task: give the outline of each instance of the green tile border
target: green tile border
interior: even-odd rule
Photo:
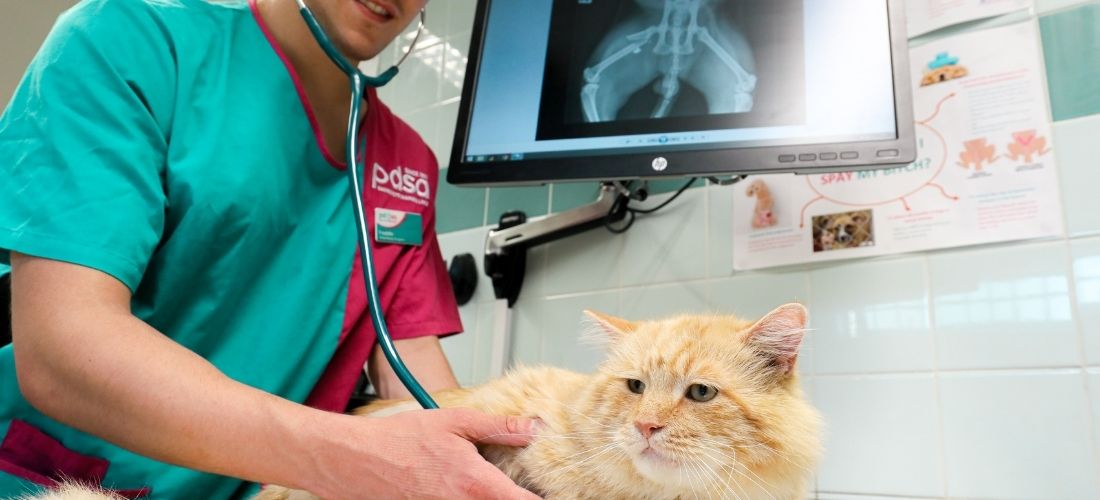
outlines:
[[[1058,121],[1096,114],[1100,114],[1100,3],[1093,3],[1039,17],[1053,120]]]
[[[551,211],[555,213],[565,211],[591,203],[598,198],[600,187],[599,183],[591,182],[585,182],[581,183],[562,183],[553,185],[551,193]]]
[[[457,231],[481,226],[485,224],[485,204],[487,193],[486,188],[475,188],[454,186],[446,181],[447,169],[441,169],[436,204],[436,230],[438,234]]]
[[[489,196],[487,218],[488,224],[496,224],[503,213],[517,210],[522,211],[530,218],[548,214],[549,198],[549,185],[530,187],[516,187],[488,188]]]
[[[546,216],[548,208],[554,213],[565,211],[596,201],[599,191],[599,184],[593,182],[563,183],[545,186],[493,188],[474,188],[453,186],[445,182],[447,169],[442,169],[440,176],[441,181],[437,203],[437,232],[441,234],[494,224],[499,220],[500,215],[507,211],[522,210],[529,217]],[[686,179],[670,179],[666,180],[651,180],[648,187],[650,197],[677,191],[686,183]],[[690,189],[700,188],[707,185],[706,180],[698,179]],[[485,211],[486,197],[488,197],[488,212]]]

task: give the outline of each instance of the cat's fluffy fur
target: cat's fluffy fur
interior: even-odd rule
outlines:
[[[101,490],[91,486],[87,486],[77,483],[66,482],[62,484],[55,489],[50,489],[35,496],[18,497],[13,500],[125,500],[125,498],[106,491]]]
[[[819,455],[819,415],[803,398],[794,364],[805,327],[806,308],[788,303],[754,324],[731,316],[682,316],[660,321],[631,322],[594,313],[589,314],[607,337],[610,356],[593,375],[585,375],[550,367],[520,367],[501,378],[475,388],[444,391],[434,395],[442,407],[467,407],[495,414],[540,417],[545,425],[531,444],[523,449],[494,446],[481,447],[482,454],[519,484],[549,499],[685,499],[694,498],[801,499]],[[382,416],[417,408],[412,402],[381,401],[357,411],[367,416]],[[686,396],[692,384],[702,384],[719,389],[714,399],[701,403]],[[265,500],[310,498],[282,488],[268,487],[258,498]],[[639,423],[660,427],[647,442]],[[631,378],[646,384],[641,395],[627,387]]]

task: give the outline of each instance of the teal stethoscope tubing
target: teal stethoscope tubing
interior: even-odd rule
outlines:
[[[405,58],[376,77],[366,76],[340,54],[331,42],[303,0],[296,0],[301,14],[313,35],[327,55],[349,78],[352,93],[346,138],[346,168],[354,207],[361,261],[368,300],[369,311],[379,344],[387,360],[397,376],[421,406],[426,409],[435,409],[439,407],[403,363],[395,347],[384,317],[382,308],[365,210],[359,173],[362,166],[359,161],[357,132],[359,114],[365,86],[380,87],[389,82],[398,72],[398,67]],[[424,24],[424,10],[420,14],[420,29],[417,33],[417,39]]]

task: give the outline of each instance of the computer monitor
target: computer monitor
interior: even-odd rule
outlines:
[[[453,184],[488,185],[790,172],[806,173],[899,165],[914,161],[915,151],[903,0],[479,0],[448,176]]]

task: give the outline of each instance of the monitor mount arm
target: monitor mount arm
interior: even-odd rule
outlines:
[[[632,199],[631,192],[619,183],[602,183],[598,198],[595,202],[563,212],[549,215],[528,221],[524,212],[508,212],[502,215],[498,226],[489,232],[486,239],[484,265],[486,274],[491,278],[496,299],[507,299],[508,307],[512,307],[519,296],[525,274],[527,249],[622,220],[626,216],[628,202]]]

